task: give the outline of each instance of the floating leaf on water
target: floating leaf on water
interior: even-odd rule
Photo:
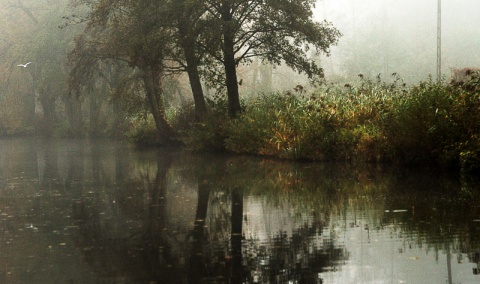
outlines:
[[[27,229],[31,229],[35,231],[38,231],[38,228],[34,226],[32,225],[34,224],[29,224],[25,225],[26,230]]]

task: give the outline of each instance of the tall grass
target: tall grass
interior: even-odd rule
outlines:
[[[383,160],[385,155],[384,150],[385,138],[381,131],[379,122],[387,112],[391,111],[393,98],[401,96],[406,92],[399,79],[390,84],[368,80],[363,80],[359,87],[329,85],[318,89],[312,94],[307,94],[300,92],[263,96],[252,102],[247,102],[245,111],[240,119],[232,121],[232,125],[229,129],[226,143],[227,149],[236,152],[269,155],[292,159],[325,160],[345,160],[360,159],[370,161]]]
[[[325,85],[308,94],[302,90],[260,96],[243,102],[244,110],[240,117],[232,120],[228,118],[221,103],[211,104],[212,110],[206,121],[187,126],[180,124],[176,126],[182,130],[184,142],[194,149],[221,149],[231,152],[271,156],[289,159],[357,161],[381,161],[414,164],[438,164],[446,166],[462,166],[464,170],[478,172],[480,165],[479,151],[480,147],[480,89],[479,84],[473,81],[462,84],[442,84],[429,80],[407,88],[399,78],[395,76],[393,83],[388,84],[379,80],[362,79],[358,86]]]

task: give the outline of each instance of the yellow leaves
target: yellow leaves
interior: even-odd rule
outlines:
[[[284,143],[285,144],[286,144],[288,140],[287,134],[279,131],[277,130],[272,130],[274,133],[273,138],[270,139],[270,142],[276,145],[277,152],[278,151],[280,151]]]

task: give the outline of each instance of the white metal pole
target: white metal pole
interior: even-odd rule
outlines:
[[[441,0],[438,0],[437,15],[437,82],[440,82],[441,80],[441,33]]]

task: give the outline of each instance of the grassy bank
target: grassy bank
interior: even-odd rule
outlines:
[[[266,95],[244,101],[244,111],[240,117],[233,120],[228,118],[223,100],[210,101],[211,110],[207,119],[202,123],[191,124],[192,111],[187,109],[172,112],[172,122],[180,134],[182,141],[193,150],[202,151],[215,149],[230,152],[269,156],[287,159],[323,161],[349,161],[386,162],[402,164],[437,165],[461,169],[466,174],[478,174],[480,170],[480,86],[474,80],[466,84],[441,84],[431,81],[423,82],[408,88],[397,78],[391,85],[378,81],[362,80],[360,86],[341,86],[327,85],[317,89],[314,93],[306,93],[300,90],[287,93]]]

